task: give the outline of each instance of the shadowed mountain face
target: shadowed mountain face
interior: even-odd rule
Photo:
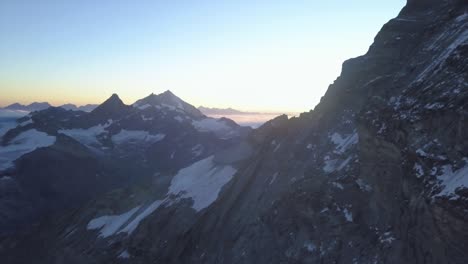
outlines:
[[[208,119],[170,93],[150,96],[137,102],[131,107],[123,105],[114,96],[91,114],[92,122],[84,114],[50,109],[19,120],[19,125],[3,137],[3,149],[13,143],[37,146],[37,141],[27,141],[29,137],[41,138],[38,150],[22,156],[5,172],[12,197],[27,204],[28,200],[21,195],[37,192],[33,168],[40,168],[33,157],[39,155],[44,163],[61,164],[51,151],[62,151],[77,156],[66,160],[92,159],[103,167],[79,160],[83,175],[100,172],[100,180],[119,176],[119,188],[102,183],[110,192],[94,190],[94,201],[83,198],[80,209],[55,211],[27,232],[6,235],[0,243],[0,256],[9,263],[112,263],[452,263],[465,263],[468,258],[467,231],[468,185],[468,104],[468,6],[465,1],[424,1],[412,0],[398,16],[384,25],[366,55],[344,62],[341,75],[330,87],[315,109],[296,118],[277,117],[252,132],[239,128],[232,121]],[[20,176],[24,162],[31,162],[29,176]],[[18,153],[0,149],[14,159]],[[80,144],[71,149],[65,144]]]
[[[159,181],[158,175],[171,174],[192,163],[238,143],[249,133],[250,129],[241,127],[232,121],[225,119],[214,119],[198,114],[196,119],[191,119],[194,114],[171,108],[151,108],[141,109],[126,105],[115,94],[91,112],[69,111],[62,108],[52,108],[30,114],[17,120],[15,124],[2,130],[0,152],[0,187],[3,191],[0,206],[3,210],[0,219],[0,234],[8,234],[31,225],[54,213],[79,206],[86,201],[110,190],[129,185],[146,185],[154,180]],[[170,103],[176,99],[189,110],[188,104],[173,95],[166,101],[161,99],[161,103]]]

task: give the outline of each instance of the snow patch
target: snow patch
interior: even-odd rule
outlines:
[[[353,216],[351,212],[346,208],[344,208],[343,211],[344,216],[347,221],[349,222],[353,222]]]
[[[196,157],[200,156],[203,152],[204,148],[201,144],[198,144],[191,149],[193,155],[197,156]]]
[[[143,121],[150,121],[154,120],[154,117],[146,117],[145,115],[141,115]]]
[[[386,232],[379,237],[379,242],[383,244],[390,244],[395,240],[396,240],[392,235],[392,233],[390,232]]]
[[[467,40],[468,40],[468,30],[464,29],[462,29],[463,31],[453,40],[452,44],[447,47],[438,57],[432,60],[431,64],[422,71],[417,77],[413,83],[417,83],[423,81],[428,74],[433,71],[442,63],[446,61],[446,60],[455,49],[462,44]],[[453,35],[454,35],[459,32],[454,32]]]
[[[166,201],[164,200],[156,200],[151,204],[144,209],[143,212],[135,214],[135,210],[132,214],[132,218],[133,220],[120,230],[118,233],[124,233],[131,234],[138,226],[141,221],[145,218],[151,214],[157,209],[158,209],[162,203]]]
[[[455,193],[455,191],[460,188],[468,188],[468,164],[463,167],[455,171],[453,171],[452,165],[446,165],[442,167],[443,174],[437,177],[441,182],[442,189],[439,194],[436,195],[437,198],[443,196],[447,197],[451,197],[455,199],[459,197]]]
[[[467,20],[468,18],[468,14],[466,11],[465,13],[459,16],[454,20],[459,23],[465,21],[463,20]]]
[[[184,120],[181,116],[176,116],[173,118],[177,121],[182,123]]]
[[[5,146],[0,146],[0,170],[3,170],[13,166],[13,161],[14,161],[24,155],[33,151],[38,148],[47,147],[53,145],[56,141],[56,137],[48,135],[47,133],[41,132],[35,129],[31,129],[17,135],[15,138],[10,141],[9,145]]]
[[[179,171],[176,176],[172,179],[168,194],[173,194],[180,198],[191,198],[193,202],[192,208],[198,212],[212,204],[216,200],[221,189],[225,184],[229,182],[237,171],[236,169],[229,165],[217,166],[213,161],[214,155],[203,160],[197,162]]]
[[[337,160],[324,160],[324,164],[323,169],[324,172],[329,173],[333,172],[336,168],[336,164]]]
[[[339,161],[341,160],[337,159],[330,160],[329,156],[326,156],[324,159],[324,164],[323,168],[322,168],[324,172],[329,173],[330,173],[337,170],[341,170],[347,166],[349,162],[350,160],[351,162],[352,157],[349,157],[340,163]]]
[[[64,134],[72,138],[85,145],[91,146],[96,145],[100,145],[100,142],[98,140],[98,136],[108,132],[104,129],[109,126],[108,124],[104,125],[99,125],[85,129],[75,129],[59,130],[58,133]]]
[[[134,143],[138,142],[155,143],[164,139],[166,135],[162,134],[159,134],[153,135],[146,131],[128,130],[123,129],[119,133],[112,136],[112,140],[115,144]]]
[[[308,251],[310,252],[314,252],[317,248],[317,247],[314,243],[310,241],[306,241],[304,244],[304,248]]]
[[[31,118],[27,120],[20,123],[18,124],[23,127],[29,125],[29,124],[33,124],[33,120]]]
[[[273,175],[269,183],[269,185],[271,185],[275,182],[277,177],[279,173],[277,172],[274,174]]]
[[[421,165],[417,163],[415,163],[413,167],[413,168],[416,173],[416,177],[419,178],[424,175],[424,171]]]
[[[340,135],[341,134],[335,132],[330,136],[329,137],[332,142],[336,145],[336,148],[335,153],[339,153],[337,154],[343,153],[351,146],[357,143],[358,141],[358,134],[355,132],[352,134],[348,136],[344,137]]]
[[[368,192],[372,191],[372,187],[366,183],[361,179],[357,179],[355,182],[357,183],[359,187],[362,191],[366,191]]]
[[[87,229],[90,230],[100,229],[99,236],[105,238],[115,234],[133,215],[141,207],[139,206],[134,208],[127,212],[120,215],[107,215],[96,218],[90,221],[87,226]]]
[[[332,185],[337,188],[343,190],[344,190],[344,189],[343,185],[337,182],[332,182]]]
[[[128,251],[126,250],[125,250],[120,254],[119,254],[118,258],[121,258],[126,259],[130,258],[130,255]]]
[[[194,120],[193,119],[192,124],[197,131],[202,132],[214,132],[217,136],[221,136],[226,139],[231,138],[237,135],[237,133],[222,120],[220,119],[208,118],[204,118],[206,119],[198,120]]]
[[[166,197],[162,200],[156,200],[146,207],[142,206],[138,206],[120,215],[108,215],[99,217],[94,219],[89,222],[87,228],[90,230],[100,229],[100,233],[99,237],[105,238],[115,234],[125,233],[130,234],[135,231],[141,221],[150,215],[161,206],[170,204],[184,198],[191,198],[193,202],[192,208],[198,212],[212,204],[216,200],[221,189],[226,183],[230,181],[237,170],[232,167],[227,165],[223,166],[216,165],[213,161],[214,156],[201,160],[179,171],[172,180]]]
[[[138,109],[143,110],[151,107],[151,105],[149,104],[143,104],[145,105],[137,106],[136,106]]]

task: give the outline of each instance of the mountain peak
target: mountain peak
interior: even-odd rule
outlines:
[[[115,93],[113,93],[110,98],[105,101],[114,100],[120,100],[118,101],[122,102],[118,95]]]
[[[169,90],[167,90],[160,95],[169,95],[176,96]]]
[[[28,105],[23,105],[19,103],[15,103],[7,106],[3,109],[14,110],[26,111],[30,112],[43,110],[48,108],[52,106],[49,103],[45,102],[34,102]]]
[[[112,116],[117,115],[127,110],[128,106],[124,104],[117,94],[114,93],[114,94],[101,104],[92,111],[91,110],[91,114],[104,117],[108,117]]]
[[[193,117],[203,117],[204,115],[196,108],[178,97],[173,93],[169,89],[164,92],[156,95],[157,94],[152,93],[148,96],[135,102],[133,106],[142,110],[150,107],[154,107],[158,109],[168,109],[174,111],[182,112],[189,115]]]

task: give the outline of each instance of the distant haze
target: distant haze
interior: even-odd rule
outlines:
[[[342,61],[365,53],[381,25],[398,13],[406,1],[372,1],[368,0],[348,1],[305,1],[301,0],[281,1],[246,0],[232,1],[149,1],[106,1],[2,0],[0,7],[0,106],[18,102],[23,104],[46,101],[54,105],[73,103],[79,105],[100,103],[113,93],[118,93],[125,103],[130,104],[152,92],[157,93],[169,89],[192,104],[223,108],[231,107],[245,111],[268,112],[301,112],[310,110],[317,104],[329,85],[340,74]]]

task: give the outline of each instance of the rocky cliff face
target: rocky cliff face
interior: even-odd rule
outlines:
[[[46,263],[466,263],[468,256],[468,121],[468,6],[465,1],[426,1],[412,0],[397,17],[388,22],[376,37],[367,54],[344,63],[341,76],[333,83],[315,109],[296,118],[278,117],[251,133],[246,140],[199,159],[180,170],[156,175],[152,185],[119,189],[85,205],[80,209],[45,222],[29,235],[4,239],[2,255],[12,263],[22,263],[32,259]],[[20,255],[27,249],[32,252],[30,256]]]

